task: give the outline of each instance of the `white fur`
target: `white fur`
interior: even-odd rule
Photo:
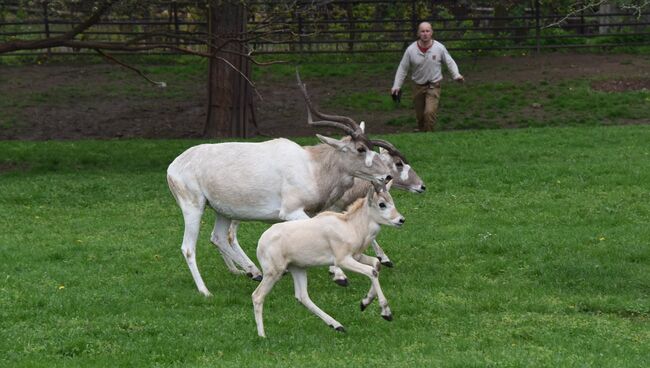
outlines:
[[[232,220],[257,220],[273,222],[294,220],[308,218],[308,213],[317,213],[330,206],[353,184],[353,178],[357,177],[383,184],[389,169],[379,158],[374,159],[371,166],[366,165],[366,154],[357,152],[357,143],[347,137],[340,139],[318,136],[326,144],[304,148],[286,139],[277,139],[260,143],[236,143],[204,144],[190,148],[176,158],[170,165],[167,172],[168,184],[182,211],[185,223],[182,250],[199,291],[206,296],[210,295],[200,275],[196,261],[195,248],[205,204],[212,206],[217,215],[211,238],[231,271],[237,272],[236,263],[251,277],[259,277],[261,273],[236,242],[236,226]]]
[[[392,187],[412,192],[421,193],[426,189],[423,181],[411,167],[411,166],[405,163],[398,157],[394,157],[386,150],[380,147],[379,154],[380,158],[390,169],[390,175],[394,178]],[[370,184],[366,181],[354,179],[354,185],[329,209],[335,211],[339,211],[345,208],[350,204],[367,193],[368,188],[370,188]],[[391,261],[380,246],[376,240],[372,240],[372,247],[378,259],[385,265],[392,265]],[[339,267],[331,266],[328,271],[333,275],[333,280],[341,285],[347,284],[347,278],[345,274]],[[401,168],[396,165],[396,161],[402,163]]]
[[[400,179],[403,181],[404,181],[408,180],[409,176],[409,173],[411,169],[411,166],[407,164],[404,164],[403,167],[402,171],[400,175]]]
[[[376,236],[380,229],[380,225],[400,226],[404,220],[395,207],[388,191],[375,194],[371,188],[366,197],[360,199],[349,207],[347,213],[324,212],[313,218],[276,224],[263,233],[258,243],[257,256],[264,273],[264,279],[252,295],[256,323],[259,336],[265,337],[263,322],[263,304],[266,296],[287,269],[292,274],[294,281],[295,297],[311,311],[336,330],[343,330],[343,326],[313,303],[308,295],[306,268],[324,265],[336,265],[348,270],[366,275],[371,279],[371,287],[369,293],[362,301],[363,310],[377,296],[381,307],[381,316],[390,321],[392,316],[388,303],[381,289],[378,279],[379,262],[376,258],[368,257],[363,254],[368,245]]]

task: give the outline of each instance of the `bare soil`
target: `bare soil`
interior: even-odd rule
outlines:
[[[116,78],[114,70],[119,66],[99,64],[95,65],[48,65],[13,67],[0,66],[0,96],[40,96],[42,103],[23,105],[19,103],[2,104],[5,116],[0,108],[0,139],[41,140],[58,139],[165,138],[201,138],[204,129],[206,96],[204,76],[178,81],[174,88],[183,88],[186,92],[180,96],[168,91],[159,95],[149,92],[153,88],[133,74],[125,71],[122,78]],[[593,54],[545,54],[538,56],[506,57],[485,57],[457,60],[468,84],[499,81],[518,82],[554,81],[586,78],[593,79],[592,88],[613,93],[630,90],[650,89],[649,56]],[[313,135],[315,130],[305,125],[306,113],[302,99],[293,79],[280,80],[276,77],[262,77],[256,82],[262,99],[256,102],[257,134],[272,137]],[[306,82],[313,100],[319,103],[340,92],[383,91],[389,93],[393,75],[389,74],[371,77],[325,78]],[[412,127],[386,125],[387,120],[404,114],[400,112],[362,111],[321,109],[325,112],[350,116],[359,121],[372,122],[372,133],[391,133],[407,131]],[[56,91],[66,91],[66,97],[61,98]],[[101,93],[102,89],[109,87],[112,93]],[[118,91],[134,89],[133,94]],[[143,97],[139,90],[148,91]],[[10,115],[18,118],[7,119]]]

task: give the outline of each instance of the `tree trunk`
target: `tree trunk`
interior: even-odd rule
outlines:
[[[250,131],[250,124],[254,124],[254,109],[251,87],[241,73],[250,79],[251,69],[251,64],[248,58],[230,53],[218,52],[213,48],[211,53],[228,61],[232,66],[222,60],[216,59],[210,59],[208,89],[208,109],[204,135],[209,138],[222,137],[235,137],[244,138],[252,135]],[[235,38],[240,38],[246,27],[247,14],[245,7],[239,3],[226,0],[213,0],[208,9],[208,31],[216,47],[222,46],[225,40]],[[233,40],[224,49],[238,53],[245,53],[244,45]]]
[[[607,3],[599,6],[599,14],[605,15],[598,18],[599,24],[599,34],[606,34],[610,33],[612,27],[609,25],[617,22],[617,18],[610,15],[616,12],[616,5]]]

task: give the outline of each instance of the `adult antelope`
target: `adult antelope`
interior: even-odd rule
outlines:
[[[211,295],[200,274],[196,261],[196,244],[203,212],[206,204],[212,207],[217,214],[211,238],[232,272],[239,272],[234,263],[240,266],[247,275],[257,280],[262,278],[260,271],[243,251],[236,240],[236,233],[228,231],[233,221],[257,220],[271,222],[281,222],[308,218],[332,206],[353,184],[355,177],[367,180],[381,187],[389,178],[389,169],[373,150],[373,144],[366,136],[361,126],[349,117],[323,114],[313,107],[304,84],[298,79],[299,85],[308,107],[308,124],[315,126],[325,126],[339,128],[349,135],[339,140],[317,134],[323,144],[304,147],[284,138],[258,143],[234,143],[204,144],[192,147],[181,154],[170,165],[166,173],[169,187],[182,211],[185,227],[182,245],[182,251],[199,292],[206,296]],[[321,120],[312,120],[312,113]]]
[[[404,155],[394,146],[389,142],[377,139],[371,141],[374,145],[380,147],[380,157],[384,163],[388,166],[392,177],[392,187],[416,193],[423,193],[426,189],[422,180],[412,168]],[[352,203],[358,199],[364,197],[372,185],[369,181],[355,179],[353,185],[329,210],[340,212]],[[376,256],[382,264],[388,267],[393,267],[393,263],[378,244],[373,238],[372,245],[373,249]],[[347,278],[342,270],[338,267],[334,266],[330,266],[329,271],[333,276],[333,281],[339,285],[344,286],[348,285]]]

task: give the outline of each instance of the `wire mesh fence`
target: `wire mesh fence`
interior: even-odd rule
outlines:
[[[404,1],[364,0],[334,1],[291,1],[246,1],[247,12],[248,46],[255,54],[373,53],[400,52],[415,39],[418,23],[429,20],[433,26],[434,38],[444,43],[448,49],[475,52],[577,48],[605,48],[650,46],[650,16],[633,10],[601,5],[557,14],[540,4],[540,0],[526,1],[508,8],[501,5],[481,6],[458,5],[467,2],[410,0]],[[78,37],[87,40],[118,43],[129,42],[167,44],[206,51],[204,39],[207,34],[206,1],[157,1],[122,9],[117,8]],[[29,40],[55,37],[69,31],[89,14],[91,2],[69,2],[54,8],[50,1],[28,1],[4,0],[0,5],[0,43],[16,40]],[[47,50],[28,51],[23,53],[80,54],[84,51],[71,48],[56,48]]]

